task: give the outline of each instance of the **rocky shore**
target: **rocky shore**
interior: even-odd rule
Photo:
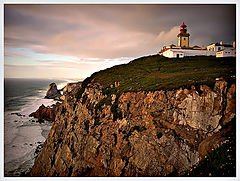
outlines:
[[[65,95],[70,93],[70,92],[74,91],[77,86],[80,87],[81,87],[81,82],[76,82],[78,83],[69,83],[61,89],[59,90],[58,91],[57,86],[55,83],[51,83],[48,87],[48,89],[45,98],[50,99],[58,100],[60,101],[64,101],[65,97]],[[57,102],[57,103],[50,106],[45,107],[43,104],[34,112],[33,112],[28,116],[31,117],[37,118],[39,123],[41,123],[45,121],[43,120],[53,122],[55,119],[58,107],[62,104],[59,102]],[[21,114],[20,116],[22,116]]]
[[[59,102],[55,104],[51,105],[53,106],[49,106],[45,107],[43,104],[39,107],[37,111],[30,114],[29,117],[32,117],[37,118],[39,123],[41,123],[45,121],[43,120],[48,121],[50,121],[51,122],[55,120],[57,107],[61,104]]]

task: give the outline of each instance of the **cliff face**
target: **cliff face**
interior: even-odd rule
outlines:
[[[124,93],[119,96],[111,95],[110,98],[103,94],[100,84],[92,82],[88,84],[79,100],[75,96],[77,89],[74,92],[66,94],[65,99],[62,104],[58,107],[55,121],[42,150],[36,159],[31,172],[31,176],[165,176],[175,171],[180,174],[198,163],[208,152],[217,147],[226,139],[225,135],[231,128],[225,125],[235,117],[235,84],[227,87],[227,82],[223,81],[217,81],[213,90],[206,86],[201,86],[199,92],[193,86],[191,90],[181,89],[172,91],[136,92],[130,92]]]

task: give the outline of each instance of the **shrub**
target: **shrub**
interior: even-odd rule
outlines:
[[[77,91],[75,98],[76,96],[77,101],[79,101],[82,96],[83,92],[84,94],[85,89],[90,82],[91,82],[92,78],[93,77],[89,77],[87,78],[82,82],[81,87],[78,92]]]
[[[98,110],[102,110],[102,106],[105,104],[106,105],[111,105],[111,101],[109,97],[105,98],[104,98],[96,104],[95,109],[95,113],[96,115]]]

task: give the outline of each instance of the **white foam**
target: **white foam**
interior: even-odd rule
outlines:
[[[16,174],[16,169],[23,171],[24,169],[28,169],[32,166],[34,158],[34,154],[29,154],[34,152],[36,148],[39,144],[39,142],[44,142],[46,138],[46,132],[49,132],[52,124],[50,123],[44,123],[40,124],[36,122],[37,120],[29,117],[29,113],[30,114],[38,109],[42,105],[49,106],[57,102],[51,99],[36,98],[32,98],[34,99],[19,111],[14,111],[14,113],[19,113],[23,116],[19,116],[9,111],[5,112],[4,115],[4,156],[5,174],[8,175],[8,173],[13,172]],[[24,165],[25,162],[28,163],[28,166]],[[34,120],[34,122],[31,121]]]
[[[37,145],[37,142],[42,142],[46,139],[41,135],[41,127],[36,125],[37,126],[22,126],[17,128],[17,132],[15,132],[15,136],[9,144],[5,144],[5,154],[4,159],[5,157],[5,163],[7,163],[20,158],[24,156],[27,153],[31,152],[31,151],[36,149]]]
[[[23,171],[30,169],[34,162],[34,153],[36,149],[40,142],[44,142],[51,127],[53,123],[46,122],[41,124],[36,122],[37,120],[28,116],[32,113],[36,111],[42,104],[45,106],[50,106],[58,101],[51,99],[46,99],[42,98],[46,95],[46,91],[38,91],[39,93],[38,95],[26,98],[30,101],[18,111],[8,111],[4,112],[4,166],[5,174],[11,176],[18,175]],[[57,85],[58,89],[62,88],[68,83],[64,82]],[[22,116],[17,115],[11,113],[18,113],[22,115]]]

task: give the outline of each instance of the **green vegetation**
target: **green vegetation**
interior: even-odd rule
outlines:
[[[103,87],[103,93],[107,95],[116,94],[118,97],[122,92],[134,91],[138,91],[142,90],[145,91],[164,90],[168,90],[177,89],[181,87],[188,88],[192,85],[198,86],[204,84],[208,85],[212,87],[215,82],[215,79],[221,77],[228,80],[232,81],[231,76],[236,74],[236,58],[232,57],[219,58],[208,56],[185,57],[180,59],[174,58],[171,59],[157,55],[153,55],[136,59],[127,64],[120,65],[100,71],[95,73],[90,77],[84,80],[82,87],[77,96],[80,97],[84,90],[86,86],[93,78],[95,83],[96,82],[100,83]],[[120,82],[119,87],[110,87],[116,82]]]
[[[109,97],[105,97],[107,98],[104,98],[96,104],[95,108],[95,112],[97,115],[97,111],[100,110],[101,111],[102,110],[102,106],[105,104],[106,105],[111,105],[111,98]]]
[[[111,107],[111,111],[113,114],[113,121],[117,121],[115,120],[120,119],[121,121],[122,117],[122,112],[118,110],[118,96],[115,101]]]
[[[78,102],[80,98],[81,98],[84,91],[88,84],[91,82],[92,78],[90,77],[86,78],[82,83],[81,86],[82,86],[80,90],[77,92],[76,97],[76,98]]]

